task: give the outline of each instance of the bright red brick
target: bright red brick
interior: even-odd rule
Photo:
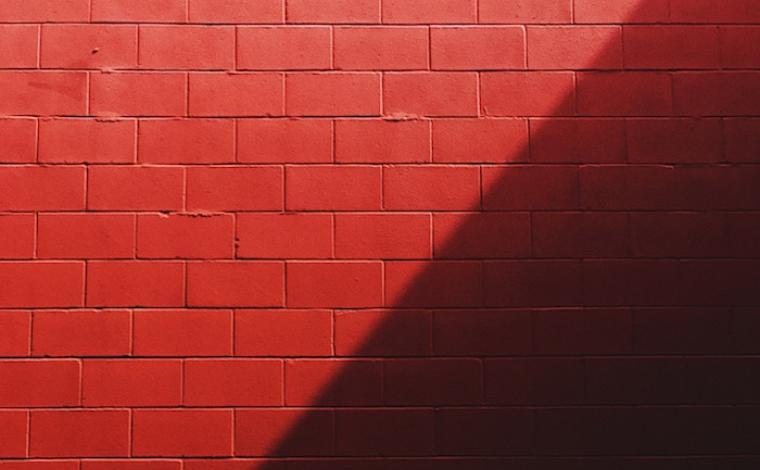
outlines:
[[[286,4],[286,22],[291,23],[380,23],[380,0],[334,0],[327,2],[316,0],[289,0]]]
[[[356,215],[337,215],[335,221],[335,254],[337,258],[370,259],[384,258],[389,259],[401,259],[408,258],[415,259],[431,257],[431,227],[429,215],[405,214],[358,214]]]
[[[331,405],[348,406],[377,405],[381,403],[382,384],[381,379],[381,363],[376,361],[337,360],[290,360],[285,362],[285,403],[289,406],[322,406]]]
[[[286,173],[287,184],[286,191],[286,209],[299,211],[308,210],[375,210],[380,209],[381,201],[381,168],[373,166],[339,166],[292,166],[287,168]]]
[[[37,40],[39,28],[33,25],[1,25],[0,30],[0,68],[36,68],[37,64]]]
[[[133,258],[135,251],[135,216],[128,215],[80,213],[78,214],[42,214],[38,216],[37,251],[39,257],[46,258],[79,259],[90,258]]]
[[[81,463],[81,470],[180,470],[183,462],[176,460],[151,460],[141,459],[139,460],[94,460],[88,461],[84,459]]]
[[[544,212],[532,214],[532,255],[538,257],[568,257],[577,258],[612,257],[624,257],[630,255],[629,225],[627,213],[555,212]]]
[[[89,20],[89,0],[8,0],[3,4],[3,8],[0,12],[0,21],[5,22],[72,22],[83,21],[85,22]]]
[[[79,470],[79,466],[80,464],[78,460],[58,460],[14,460],[2,462],[3,470]]]
[[[22,458],[26,457],[27,451],[26,439],[28,434],[28,413],[25,411],[0,411],[0,457],[5,458]]]
[[[628,161],[635,163],[715,163],[722,161],[722,128],[721,121],[717,119],[704,120],[680,119],[669,119],[660,120],[650,119],[639,119],[626,121],[626,129],[628,140]]]
[[[334,438],[333,434],[334,422],[332,410],[247,409],[249,410],[237,410],[235,418],[235,456],[273,456],[331,455],[334,448]],[[281,441],[282,436],[288,436],[285,442]],[[245,468],[250,469],[250,462]]]
[[[233,416],[231,410],[137,410],[133,412],[133,456],[231,456],[232,450]]]
[[[729,68],[760,68],[760,52],[757,46],[760,41],[760,27],[754,26],[736,26],[732,27],[721,27],[719,30],[719,39],[721,66]]]
[[[133,163],[135,159],[135,145],[136,123],[132,120],[122,120],[60,119],[50,120],[44,119],[39,121],[39,162],[44,163]]]
[[[189,0],[188,5],[189,9],[188,16],[190,22],[198,23],[283,23],[283,0],[261,0],[254,2],[246,0]]]
[[[581,298],[581,264],[576,261],[547,261],[520,260],[516,261],[500,261],[485,263],[483,268],[484,274],[483,286],[485,301],[485,305],[493,307],[544,306],[575,306],[580,304]]]
[[[117,457],[129,455],[130,427],[130,415],[128,410],[41,410],[31,412],[30,455],[34,457]]]
[[[235,61],[235,29],[230,27],[194,26],[141,26],[139,33],[139,63],[141,68],[156,69],[229,69],[233,68]]]
[[[138,311],[134,313],[134,354],[138,356],[215,356],[232,355],[232,312],[225,310],[194,310],[154,310]]]
[[[311,308],[376,307],[382,305],[383,296],[382,287],[382,265],[378,262],[294,262],[287,265],[287,295],[286,306],[298,308],[302,307]]]
[[[482,271],[480,262],[468,260],[463,262],[455,261],[438,261],[434,262],[412,261],[401,261],[385,262],[385,291],[386,305],[397,307],[454,307],[477,306],[482,304]]]
[[[514,26],[504,27],[464,27],[431,28],[430,35],[431,45],[431,69],[446,70],[520,69],[525,69],[526,60],[525,55],[525,35],[522,27]]]
[[[405,0],[384,0],[382,4],[382,18],[384,23],[477,23],[477,0],[419,0],[415,2],[409,2]]]
[[[526,160],[528,156],[528,130],[527,121],[520,119],[448,119],[432,121],[433,161],[440,163],[474,163],[478,162],[507,163]]]
[[[152,360],[131,359],[127,360],[84,360],[82,372],[82,405],[89,407],[128,406],[136,407],[147,406],[177,406],[181,404],[182,396],[182,363],[178,360]]]
[[[575,22],[580,23],[652,23],[665,22],[669,20],[669,0],[647,0],[645,5],[639,0],[619,0],[612,2],[605,0],[575,0]]]
[[[189,79],[189,115],[194,116],[274,116],[282,114],[283,106],[282,75],[273,73],[211,73],[205,74],[191,73]]]
[[[375,116],[380,114],[381,96],[381,89],[380,76],[375,73],[292,73],[287,75],[285,81],[286,111],[288,115],[297,116]]]
[[[32,258],[34,254],[35,234],[35,217],[31,214],[6,214],[0,216],[0,231],[3,235],[0,247],[0,258],[5,259],[28,259]]]
[[[533,313],[529,311],[513,310],[447,310],[434,312],[433,323],[433,342],[435,354],[453,356],[488,356],[521,355],[530,354],[533,350],[532,319]]]
[[[543,163],[623,163],[626,159],[626,123],[620,119],[569,119],[533,119],[530,123],[530,153],[531,161]]]
[[[408,116],[434,116],[439,117],[452,116],[476,116],[478,103],[477,96],[478,90],[477,75],[473,73],[439,72],[434,73],[424,72],[416,73],[394,73],[385,75],[383,81],[383,99],[384,113],[389,115]]]
[[[755,71],[745,72],[710,72],[678,73],[673,75],[673,99],[675,112],[680,114],[695,115],[725,115],[736,116],[745,115],[752,116],[760,113],[760,89],[756,85],[760,77],[760,73]]]
[[[192,406],[278,406],[283,404],[283,363],[278,360],[256,360],[242,359],[220,360],[185,360],[183,393],[185,405]]]
[[[433,411],[428,409],[412,409],[388,408],[386,409],[374,409],[340,410],[336,412],[336,420],[335,431],[337,452],[342,455],[365,455],[372,456],[387,452],[396,455],[433,455],[434,439],[434,418]]]
[[[671,78],[669,74],[657,72],[628,72],[626,73],[580,73],[577,78],[577,86],[578,114],[585,115],[621,116],[654,115],[668,115],[672,113],[674,99],[671,90]]]
[[[107,73],[93,73],[90,77],[90,114],[108,116],[181,116],[185,114],[186,108],[186,77],[179,73],[162,73],[111,72]]]
[[[484,114],[492,116],[559,116],[570,115],[574,113],[574,91],[573,74],[568,72],[486,72],[481,75],[481,109]]]
[[[433,217],[433,240],[434,258],[441,259],[497,258],[528,257],[531,253],[531,229],[530,216],[526,214],[504,213],[465,214],[445,213],[436,213]]]
[[[612,69],[621,68],[623,64],[623,44],[620,27],[529,27],[528,32],[528,66],[532,69]]]
[[[0,154],[0,162],[5,163],[33,163],[36,159],[36,140],[37,126],[35,120],[31,119],[4,118],[0,120],[0,144],[3,150]]]
[[[237,310],[235,314],[235,356],[329,356],[332,352],[332,313],[327,310]]]
[[[204,262],[187,265],[187,303],[191,306],[204,306],[219,307],[223,306],[246,307],[273,307],[282,306],[284,301],[284,267],[282,263],[274,262]]]
[[[335,68],[351,70],[398,70],[427,69],[429,61],[428,56],[428,32],[426,28],[418,27],[385,27],[381,28],[361,27],[352,27],[348,28],[336,28],[334,34],[334,52]]]
[[[40,55],[40,63],[43,68],[132,68],[137,67],[137,38],[138,30],[136,26],[126,25],[94,25],[78,24],[76,25],[43,25],[41,30]]]
[[[98,166],[89,168],[88,181],[88,209],[93,210],[181,210],[183,205],[183,169],[174,167],[142,167]]]
[[[331,65],[331,33],[329,27],[244,27],[237,30],[237,68],[255,70],[288,70],[329,69]]]
[[[57,167],[5,166],[0,169],[0,206],[5,210],[75,210],[84,208],[84,186],[85,176],[84,167],[77,166]]]
[[[237,145],[238,161],[248,163],[328,163],[332,161],[332,123],[327,120],[267,120],[254,119],[239,121],[237,125]]]
[[[138,146],[138,160],[143,163],[160,164],[233,163],[235,159],[235,139],[234,122],[223,120],[199,119],[185,120],[174,119],[170,120],[143,120],[139,123]]]
[[[570,23],[572,19],[572,0],[479,0],[479,18],[482,23],[514,23],[519,24],[542,23]]]
[[[532,210],[573,209],[578,207],[578,171],[576,167],[570,166],[526,166],[487,167],[483,169],[483,207],[487,210]]]
[[[327,214],[239,214],[237,218],[237,256],[243,258],[286,258],[317,259],[330,258],[333,251],[333,226],[332,217]]]
[[[0,361],[0,372],[4,378],[0,385],[0,406],[9,407],[75,406],[79,404],[80,364],[74,360],[41,360],[26,361]]]
[[[175,214],[167,216],[162,215],[140,214],[137,220],[137,257],[145,258],[232,258],[234,253],[234,219],[232,215],[211,215]]]
[[[654,26],[626,26],[623,31],[625,58],[625,68],[662,69],[691,69],[718,68],[719,61],[718,29],[714,27]]]
[[[82,72],[15,71],[0,72],[0,113],[7,115],[80,115],[85,114],[87,105],[87,74]]]
[[[397,166],[385,168],[383,176],[384,208],[394,210],[466,210],[479,207],[480,199],[480,175],[477,167],[467,166],[454,167],[450,166]]]
[[[727,160],[733,162],[756,162],[760,157],[760,119],[723,119],[724,124],[725,154]]]
[[[186,18],[186,0],[168,0],[157,3],[151,0],[91,0],[92,6],[92,21],[115,22],[184,22]]]
[[[343,311],[335,313],[335,354],[339,356],[425,356],[430,355],[432,348],[432,316],[430,312],[410,310],[362,310],[360,311]]]
[[[449,406],[481,404],[483,395],[482,384],[483,374],[481,363],[479,359],[413,359],[409,360],[388,360],[383,362],[383,396],[386,404],[399,406],[442,405]]]
[[[0,340],[0,357],[28,356],[30,351],[31,314],[26,311],[17,311],[9,310],[0,312],[0,328],[4,333]]]
[[[184,265],[179,262],[104,261],[88,263],[87,282],[87,294],[86,305],[96,307],[120,306],[127,307],[143,306],[160,307],[170,307],[184,305]]]
[[[49,357],[60,356],[111,356],[126,355],[130,353],[131,319],[130,313],[126,311],[76,311],[72,312],[58,311],[35,311],[33,315],[32,344],[32,355]]]
[[[339,120],[335,122],[335,158],[338,163],[403,163],[426,162],[430,161],[430,123],[422,120]]]
[[[262,167],[222,167],[188,168],[187,173],[187,209],[192,210],[222,211],[229,210],[281,210],[283,203],[283,172],[281,167],[272,166]]]
[[[1,262],[0,267],[0,307],[30,307],[34,308],[55,307],[78,307],[83,305],[84,289],[84,264],[80,262],[37,262],[25,263]]]

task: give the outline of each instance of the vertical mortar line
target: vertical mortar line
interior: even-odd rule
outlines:
[[[92,11],[92,0],[88,0],[88,21],[91,22],[92,22],[92,16],[93,18]]]
[[[190,22],[189,13],[189,6],[190,0],[185,0],[185,23],[189,23]]]

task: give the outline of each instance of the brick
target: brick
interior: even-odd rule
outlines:
[[[133,456],[230,456],[232,452],[233,417],[231,410],[137,410],[133,412]]]
[[[335,161],[341,163],[403,163],[426,162],[430,161],[430,123],[423,120],[337,120],[335,124]]]
[[[234,253],[234,219],[232,215],[207,215],[199,216],[180,214],[174,214],[169,216],[145,214],[139,214],[137,221],[137,257],[145,258],[232,258]]]
[[[533,119],[530,123],[531,146],[530,151],[531,161],[543,163],[623,163],[626,159],[626,125],[624,121],[619,119],[563,119]]]
[[[235,30],[231,27],[201,26],[141,26],[139,32],[139,63],[141,68],[156,69],[202,69],[210,70],[229,69],[233,68],[235,61]]]
[[[422,0],[412,3],[401,0],[385,0],[382,5],[382,17],[384,23],[477,23],[477,5],[475,0]]]
[[[162,167],[136,167],[99,166],[89,168],[88,181],[88,210],[180,210],[183,205],[183,172],[182,168]]]
[[[660,305],[676,305],[681,299],[683,290],[678,261],[667,259],[624,260],[584,260],[582,264],[582,305],[597,306]]]
[[[237,29],[237,68],[253,70],[289,70],[330,69],[332,60],[331,45],[331,33],[329,27],[243,27]]]
[[[760,109],[760,90],[755,86],[760,75],[752,70],[747,72],[712,72],[678,73],[673,75],[673,99],[675,112],[680,114],[697,115],[739,116],[744,115],[756,115]]]
[[[290,116],[375,116],[380,114],[381,94],[380,76],[375,73],[292,73],[287,75],[285,80],[286,114]]]
[[[333,0],[328,3],[317,0],[291,0],[286,3],[286,19],[288,23],[380,23],[380,0]]]
[[[39,162],[44,163],[133,163],[135,159],[135,145],[136,125],[135,121],[127,120],[54,119],[56,120],[39,120]]]
[[[531,252],[531,223],[529,214],[493,213],[478,214],[474,213],[457,214],[449,213],[436,213],[433,217],[433,238],[434,258],[439,259],[502,258],[507,258],[529,256]]]
[[[4,3],[2,12],[0,14],[0,21],[5,22],[64,22],[89,21],[89,2],[86,0],[34,0],[30,1],[18,0],[10,0]]]
[[[755,309],[738,309],[733,312],[731,324],[735,340],[735,348],[737,352],[744,353],[751,353],[758,350],[758,346],[754,340],[758,331],[760,331],[760,317]]]
[[[482,403],[483,389],[482,391],[483,374],[480,361],[473,359],[410,359],[406,360],[388,360],[383,362],[383,397],[386,404],[394,406],[407,406],[434,405],[457,406],[478,404]]]
[[[0,155],[0,162],[5,163],[33,163],[36,159],[36,154],[37,126],[35,120],[32,119],[4,118],[0,120],[0,143],[3,149]]]
[[[428,262],[416,261],[405,261],[385,262],[385,289],[386,305],[397,307],[456,307],[477,306],[481,305],[482,299],[481,290],[482,276],[480,262],[467,260],[463,262],[445,261]]]
[[[87,407],[97,407],[128,406],[132,407],[153,406],[179,406],[182,400],[182,363],[178,360],[152,360],[131,359],[127,360],[87,360],[83,361],[82,404]]]
[[[256,119],[238,121],[237,128],[237,145],[238,161],[248,163],[332,163],[333,141],[332,123],[327,120],[267,120]]]
[[[672,113],[674,99],[671,92],[671,78],[669,74],[657,72],[592,73],[578,73],[577,82],[577,107],[579,115],[606,116],[668,115]]]
[[[497,307],[539,307],[572,306],[580,305],[581,297],[581,264],[576,261],[522,261],[500,261],[485,263],[483,267],[483,280],[484,301],[486,306]]]
[[[381,306],[383,301],[382,282],[382,265],[378,262],[296,262],[288,264],[286,281],[287,289],[286,303],[287,307],[321,308],[374,307]]]
[[[553,212],[545,212],[532,214],[532,255],[538,257],[580,257],[585,258],[608,257],[625,257],[631,254],[631,242],[629,238],[629,216],[623,213]]]
[[[633,318],[634,352],[644,354],[724,354],[732,351],[733,338],[731,313],[724,309],[692,308],[655,308],[653,309],[633,309]]]
[[[84,264],[80,262],[41,262],[23,263],[1,262],[0,267],[0,306],[5,308],[24,307],[38,308],[53,307],[82,307],[84,294]],[[55,285],[55,289],[50,289],[51,285]]]
[[[572,23],[572,0],[479,0],[479,18],[482,23],[514,23],[518,24],[545,23]]]
[[[11,310],[0,313],[0,328],[5,333],[0,340],[0,357],[28,356],[30,351],[31,314],[26,311],[15,311]]]
[[[283,174],[281,167],[263,167],[222,167],[188,168],[187,173],[187,209],[192,210],[220,211],[235,210],[281,210],[283,202]]]
[[[677,266],[678,271],[673,277],[679,282],[675,300],[687,305],[704,306],[722,306],[735,305],[740,306],[755,305],[758,301],[758,289],[757,280],[751,274],[757,267],[756,261],[752,259],[743,259],[739,260],[684,260]],[[676,303],[672,300],[670,304],[662,303],[658,305],[672,305]],[[692,294],[687,297],[685,293]]]
[[[195,309],[186,311],[180,310],[154,310],[138,311],[134,313],[134,355],[141,356],[217,356],[230,355],[232,351],[232,315],[230,311],[224,310],[202,310]]]
[[[573,74],[566,72],[486,72],[481,74],[481,109],[483,114],[491,116],[561,116],[574,114],[574,105],[575,93],[573,79]]]
[[[525,166],[487,167],[483,168],[483,207],[487,210],[571,210],[578,207],[578,168],[573,166]]]
[[[346,27],[334,29],[334,54],[335,68],[350,70],[403,70],[428,69],[428,32],[426,28],[418,27]]]
[[[233,163],[235,159],[235,137],[234,122],[223,120],[200,119],[184,120],[173,119],[171,120],[143,120],[139,122],[138,145],[138,158],[140,162],[152,164],[202,164]]]
[[[553,310],[542,310],[533,312],[533,324],[534,350],[536,354],[557,355],[615,354],[624,354],[631,353],[633,349],[633,323],[630,309],[555,309]]]
[[[6,210],[75,210],[84,208],[84,187],[85,175],[84,168],[79,166],[57,167],[5,166],[0,169],[0,205]]]
[[[86,305],[96,307],[118,306],[125,307],[147,306],[154,307],[168,307],[184,305],[184,265],[179,262],[101,261],[89,263],[87,275],[87,294]]]
[[[385,168],[383,176],[383,200],[385,209],[398,210],[467,210],[479,207],[480,197],[480,177],[478,168],[470,166],[396,166]]]
[[[736,256],[740,257],[755,256],[760,250],[754,242],[760,231],[760,220],[756,214],[750,213],[738,213],[729,215],[726,222],[729,242],[725,248]]]
[[[436,452],[448,455],[516,455],[528,453],[532,447],[531,433],[525,431],[533,428],[533,414],[531,410],[516,408],[483,408],[479,409],[465,408],[463,409],[444,409],[437,412],[435,418],[436,440]],[[500,429],[499,433],[494,433],[493,429]]]
[[[273,409],[237,410],[235,417],[235,456],[276,456],[330,455],[334,448],[334,439],[332,431],[334,426],[333,412],[328,410],[309,409],[305,410]],[[288,436],[285,441],[280,440],[282,436]]]
[[[253,360],[245,359],[217,360],[185,360],[183,393],[185,405],[194,406],[278,406],[283,404],[283,366],[280,360]]]
[[[755,3],[751,0],[729,0],[718,6],[715,3],[704,0],[671,0],[671,16],[672,20],[677,22],[700,23],[757,23],[760,19],[760,14]]]
[[[432,317],[430,313],[425,311],[405,310],[363,310],[359,311],[343,311],[335,313],[335,355],[342,356],[426,356],[431,355],[432,347]]]
[[[26,360],[24,361],[0,361],[0,370],[4,378],[0,388],[0,406],[7,407],[40,407],[63,406],[75,406],[79,404],[79,393],[80,367],[78,361],[72,360],[56,360],[34,361]]]
[[[0,73],[0,113],[7,115],[81,115],[86,113],[87,99],[86,90],[87,74],[82,72],[7,71]]]
[[[2,462],[3,470],[79,470],[79,460],[34,460],[26,461],[15,460]]]
[[[370,259],[382,258],[387,259],[410,259],[429,258],[431,254],[431,230],[430,217],[426,215],[408,214],[387,215],[373,214],[362,214],[360,215],[337,215],[335,221],[335,255],[339,258]]]
[[[575,0],[575,22],[580,23],[651,23],[668,22],[669,18],[669,0],[649,0],[645,6],[637,0],[622,0],[614,2],[608,2],[604,0]]]
[[[702,257],[729,256],[730,244],[726,219],[717,214],[683,213],[639,213],[631,215],[631,235],[633,252],[634,256],[653,257]]]
[[[91,21],[102,22],[184,22],[186,18],[186,2],[182,0],[170,0],[159,3],[148,0],[92,0]]]
[[[691,69],[718,68],[719,61],[718,29],[714,27],[638,26],[626,26],[623,31],[623,36],[625,44],[625,68],[662,69]],[[651,46],[657,43],[657,47]]]
[[[235,356],[327,356],[332,354],[332,313],[327,310],[237,310],[235,314]]]
[[[81,470],[181,470],[182,461],[174,460],[148,460],[143,459],[139,460],[97,460],[87,461],[85,460],[81,462]]]
[[[189,306],[202,306],[219,307],[223,306],[246,307],[275,307],[282,306],[284,301],[284,263],[272,262],[206,262],[187,264],[187,302]]]
[[[324,406],[329,405],[348,406],[379,405],[381,401],[381,368],[379,362],[369,361],[301,360],[288,360],[285,365],[285,403],[289,406]]]
[[[638,417],[642,415],[639,410],[626,407],[612,408],[589,407],[587,408],[561,408],[539,409],[534,415],[533,428],[539,441],[538,450],[541,454],[560,455],[571,453],[595,453],[604,455],[615,454],[631,454],[639,452],[641,439],[636,438],[641,431]]]
[[[250,2],[246,0],[190,0],[188,4],[188,17],[190,22],[195,23],[283,23],[283,0],[262,0],[255,2]]]
[[[379,210],[381,205],[381,168],[374,166],[361,166],[338,165],[334,166],[291,166],[286,169],[287,184],[285,197],[287,210],[293,211],[314,210],[332,210],[336,211],[355,210]]]
[[[720,120],[714,119],[669,119],[663,120],[638,119],[627,121],[626,126],[628,141],[628,161],[635,163],[715,163],[722,161],[722,126]]]
[[[35,234],[35,219],[33,214],[7,214],[5,215],[0,215],[0,233],[3,233],[3,242],[0,246],[0,258],[5,259],[28,259],[32,258],[34,254]]]
[[[129,455],[129,436],[130,418],[128,410],[41,410],[31,412],[30,455],[34,457],[112,457]]]
[[[274,116],[282,114],[283,108],[282,75],[273,73],[215,73],[201,74],[191,73],[189,79],[189,115],[194,116]]]
[[[37,64],[37,39],[39,28],[32,25],[2,25],[0,28],[0,60],[1,68],[36,68]]]
[[[506,27],[450,27],[444,28],[434,27],[430,29],[431,68],[439,70],[472,70],[503,69],[525,69],[525,35],[522,27]]]
[[[723,119],[724,127],[725,155],[727,160],[733,162],[751,162],[758,161],[760,154],[760,119]]]
[[[90,77],[90,114],[109,116],[181,116],[185,114],[186,108],[186,79],[184,75],[179,73],[153,73],[120,72],[116,73],[93,73]]]
[[[474,116],[478,115],[477,106],[477,75],[473,73],[439,72],[413,72],[409,73],[390,73],[383,76],[383,105],[385,114],[405,116],[432,116],[437,117]]]
[[[484,385],[485,403],[492,405],[567,405],[584,403],[584,361],[580,359],[557,358],[523,359],[489,359],[484,362]]]
[[[24,411],[0,411],[0,443],[0,457],[7,458],[22,458],[26,457],[26,440],[28,433],[28,413]]]
[[[333,226],[332,217],[328,214],[238,214],[237,219],[237,257],[242,258],[264,258],[287,259],[291,258],[310,259],[323,259],[332,257],[333,247]],[[287,233],[287,237],[282,236]]]
[[[527,31],[529,47],[527,60],[529,68],[534,69],[620,69],[623,64],[623,42],[620,27],[529,27]]]
[[[376,455],[383,452],[387,452],[396,455],[429,455],[434,452],[433,433],[434,425],[433,412],[429,410],[407,409],[378,409],[374,410],[341,410],[336,412],[336,451],[342,455]]]
[[[126,311],[78,311],[74,312],[54,311],[35,311],[33,315],[32,344],[32,355],[49,357],[62,356],[111,356],[126,355],[130,353],[131,319],[130,313]]]
[[[437,163],[506,163],[524,161],[528,159],[528,128],[527,121],[522,119],[446,119],[432,121],[433,161]]]
[[[47,24],[42,26],[40,40],[40,66],[46,68],[133,68],[137,66],[137,27],[129,25],[53,25]]]
[[[760,68],[760,53],[755,45],[760,41],[760,28],[753,26],[748,26],[744,27],[740,26],[728,27],[720,27],[719,32],[720,58],[722,66],[728,68]]]
[[[39,257],[46,258],[78,259],[91,258],[130,258],[134,257],[135,243],[134,235],[135,227],[134,216],[130,215],[80,213],[78,214],[42,214],[38,216],[37,251]]]

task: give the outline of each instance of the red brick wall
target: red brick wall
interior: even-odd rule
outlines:
[[[0,12],[0,470],[117,470],[506,469],[756,469],[760,460],[760,0],[2,0]]]

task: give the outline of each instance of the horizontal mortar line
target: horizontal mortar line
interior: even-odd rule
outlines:
[[[475,360],[526,359],[589,359],[593,360],[606,359],[628,359],[633,360],[650,359],[681,359],[685,360],[702,359],[710,360],[721,359],[731,360],[736,359],[760,359],[760,352],[756,352],[743,354],[739,352],[713,353],[704,352],[688,353],[679,351],[673,352],[643,353],[639,352],[623,353],[552,353],[522,353],[483,355],[466,354],[460,355],[431,352],[427,355],[392,355],[388,356],[370,355],[334,355],[258,356],[254,355],[200,356],[193,355],[173,356],[130,355],[96,356],[0,356],[0,362],[58,362],[75,360],[80,361],[111,361],[134,360],[174,361],[187,360],[195,361],[214,360],[246,360],[268,362],[298,361],[303,362],[322,362],[327,361],[335,363],[372,362],[387,362],[412,360],[445,361],[453,359],[462,360],[468,359]]]
[[[321,27],[334,26],[340,28],[365,27],[387,28],[406,27],[425,27],[456,28],[461,27],[468,28],[482,26],[548,27],[591,27],[642,26],[655,27],[686,26],[708,28],[715,27],[748,26],[760,25],[760,22],[696,22],[692,21],[626,22],[575,22],[571,21],[561,22],[490,22],[486,21],[476,22],[452,22],[448,23],[432,22],[427,23],[415,22],[343,22],[339,21],[331,22],[294,22],[290,21],[278,22],[245,22],[167,21],[149,20],[145,21],[123,20],[63,21],[45,20],[36,21],[24,20],[4,20],[0,24],[27,25],[106,25],[160,26],[187,26],[232,27],[236,26],[289,27],[304,27],[308,26]]]

